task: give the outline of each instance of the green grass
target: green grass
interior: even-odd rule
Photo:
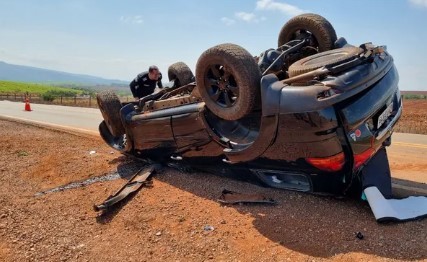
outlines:
[[[33,94],[37,94],[42,95],[46,93],[53,93],[57,94],[64,93],[70,94],[71,93],[76,94],[81,94],[84,90],[78,90],[74,89],[48,85],[44,84],[24,83],[18,82],[4,81],[0,81],[0,93],[19,94],[27,93]]]
[[[405,99],[427,99],[427,95],[419,94],[404,94],[403,97]]]

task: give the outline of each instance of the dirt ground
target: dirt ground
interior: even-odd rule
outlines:
[[[427,135],[427,99],[403,99],[403,111],[402,116],[399,121],[395,129],[396,132],[406,133],[423,134]]]
[[[127,178],[142,165],[115,153],[98,138],[83,137],[0,120],[0,241],[0,261],[233,261],[320,261],[325,260],[348,261],[427,260],[427,219],[403,223],[378,224],[367,204],[360,201],[347,199],[341,200],[261,187],[244,182],[204,173],[184,173],[167,168],[155,176],[152,188],[144,188],[131,199],[110,212],[101,216],[92,210],[93,204],[101,202],[121,186]],[[256,205],[223,206],[216,201],[223,189],[241,192],[261,193],[276,200],[278,204],[274,206]],[[37,196],[36,193],[72,182],[117,172],[123,179],[95,183],[88,186]],[[355,232],[361,232],[365,237],[361,240],[355,237]]]

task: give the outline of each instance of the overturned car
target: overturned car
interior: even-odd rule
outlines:
[[[106,91],[97,95],[98,104],[104,119],[99,128],[102,138],[112,147],[125,154],[158,162],[179,163],[210,172],[226,172],[256,177],[265,184],[272,187],[315,193],[327,193],[337,195],[360,194],[365,187],[375,185],[385,197],[391,196],[390,172],[385,147],[390,145],[392,131],[402,112],[402,104],[398,84],[398,74],[391,57],[384,46],[375,46],[369,43],[358,46],[349,45],[343,37],[338,39],[332,25],[323,17],[313,14],[304,14],[291,19],[282,28],[279,34],[277,48],[264,51],[260,56],[254,57],[242,47],[232,44],[221,44],[208,49],[199,58],[194,75],[185,63],[179,62],[170,66],[168,72],[170,84],[161,91],[143,98],[138,102],[122,103],[112,91]]]

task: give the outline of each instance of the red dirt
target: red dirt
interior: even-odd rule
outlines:
[[[402,116],[399,121],[395,129],[396,132],[406,133],[423,134],[427,134],[427,99],[422,100],[410,99],[403,99],[403,111]]]
[[[366,203],[348,199],[344,200],[260,187],[249,183],[203,173],[183,173],[167,168],[155,176],[152,188],[143,189],[131,199],[104,216],[97,215],[92,209],[93,204],[101,202],[124,183],[123,179],[97,183],[84,187],[38,196],[33,196],[38,192],[68,183],[117,171],[123,176],[129,176],[140,166],[115,153],[98,138],[87,138],[0,120],[0,142],[2,146],[0,157],[0,260],[5,261],[202,261],[315,261],[330,260],[349,261],[418,260],[427,259],[427,219],[399,224],[378,224]],[[239,192],[259,193],[278,201],[277,206],[249,205],[223,206],[216,201],[224,188]],[[359,230],[366,237],[361,241],[354,236]],[[213,231],[204,230],[206,225],[213,226]],[[95,154],[89,155],[90,150],[96,150]]]

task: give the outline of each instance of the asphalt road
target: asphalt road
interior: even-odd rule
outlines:
[[[93,132],[97,132],[99,124],[103,119],[99,109],[90,108],[76,107],[39,104],[31,104],[32,111],[24,111],[25,103],[20,102],[0,101],[0,116],[10,117],[21,120],[26,120],[35,123],[48,123],[54,126],[59,126],[75,128],[81,130],[88,130]]]
[[[37,124],[43,124],[47,123],[54,127],[71,128],[89,133],[98,134],[98,125],[102,120],[102,116],[99,109],[76,107],[36,104],[31,104],[32,112],[24,111],[24,103],[20,102],[0,101],[0,117],[11,118],[31,122]],[[427,135],[422,135],[398,133],[394,133],[392,139],[392,146],[388,148],[389,159],[392,167],[392,177],[402,180],[400,183],[404,188],[407,183],[402,181],[410,181],[415,182],[422,186],[421,192],[427,194],[427,190],[425,184],[427,184]]]

